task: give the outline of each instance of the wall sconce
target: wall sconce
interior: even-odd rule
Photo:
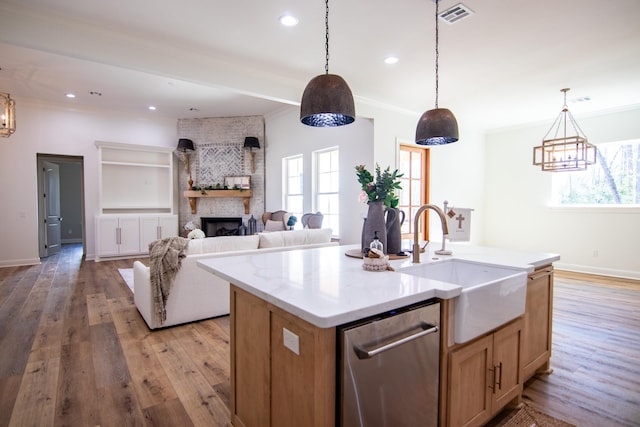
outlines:
[[[543,138],[542,145],[534,147],[533,154],[533,166],[540,166],[542,171],[573,171],[586,170],[588,165],[596,164],[597,149],[593,144],[588,143],[586,135],[582,131],[569,111],[566,101],[566,94],[571,89],[565,88],[560,91],[564,93],[564,104],[561,111],[547,133]],[[567,124],[570,124],[576,134],[573,136],[567,136]],[[550,135],[555,128],[555,133],[551,138]]]
[[[0,93],[0,100],[2,103],[2,110],[0,120],[0,136],[4,137],[8,137],[14,133],[16,128],[15,123],[15,101],[11,99],[9,93]]]
[[[257,137],[246,137],[244,143],[244,149],[249,151],[250,158],[250,162],[251,174],[255,173],[255,166],[254,159],[255,153],[253,152],[253,148],[258,149],[260,148],[259,141]]]
[[[189,139],[185,139],[181,138],[178,143],[177,150],[183,153],[183,160],[185,163],[186,172],[189,174],[189,190],[192,190],[193,186],[193,181],[191,176],[191,172],[189,160],[188,152],[195,151],[195,149],[193,141]]]

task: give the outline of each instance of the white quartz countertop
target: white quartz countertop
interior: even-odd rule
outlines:
[[[202,268],[230,282],[236,286],[318,327],[325,328],[333,327],[432,298],[450,299],[460,295],[460,286],[394,271],[372,272],[363,270],[361,259],[347,257],[344,253],[348,250],[358,249],[360,245],[351,245],[245,255],[240,255],[199,260],[197,264]],[[433,251],[441,246],[431,242],[427,251],[421,254],[421,263],[438,261],[454,258],[521,269],[531,272],[537,267],[549,264],[559,259],[559,255],[544,253],[529,253],[448,243],[447,248],[453,250],[453,256],[436,256]],[[410,257],[406,259],[391,261],[391,265],[397,270],[412,265]]]

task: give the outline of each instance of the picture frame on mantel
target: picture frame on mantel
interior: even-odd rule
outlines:
[[[248,190],[252,187],[250,184],[251,176],[226,176],[224,179],[224,184],[226,188],[233,189],[235,188],[243,190]]]

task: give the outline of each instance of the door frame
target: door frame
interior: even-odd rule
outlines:
[[[81,167],[81,195],[80,193],[81,205],[82,237],[83,258],[86,254],[86,228],[84,186],[85,179],[84,176],[84,156],[75,156],[52,154],[36,153],[37,162],[37,182],[38,230],[38,240],[39,258],[44,256],[45,235],[46,231],[44,198],[45,190],[45,184],[42,173],[44,160],[59,165],[64,164],[79,164]]]
[[[400,168],[400,153],[402,145],[413,150],[418,150],[423,151],[424,157],[424,162],[422,165],[422,192],[421,196],[422,204],[430,203],[430,151],[429,147],[420,145],[398,138],[396,141],[396,168]],[[419,238],[422,240],[429,241],[429,210],[426,210],[421,214],[422,218],[422,227],[419,233]],[[413,224],[411,224],[411,233],[402,235],[404,239],[408,239],[413,240]],[[411,219],[410,215],[406,213],[408,219]]]

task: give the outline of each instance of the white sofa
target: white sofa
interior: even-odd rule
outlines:
[[[302,229],[304,230],[281,231],[248,236],[224,236],[190,240],[186,252],[187,256],[182,260],[181,267],[176,276],[166,306],[166,320],[162,325],[155,320],[150,283],[150,268],[139,261],[134,262],[134,300],[137,308],[150,329],[160,328],[229,314],[229,282],[217,277],[197,266],[196,262],[200,259],[257,253],[267,251],[278,251],[334,245],[331,241],[331,229]]]

